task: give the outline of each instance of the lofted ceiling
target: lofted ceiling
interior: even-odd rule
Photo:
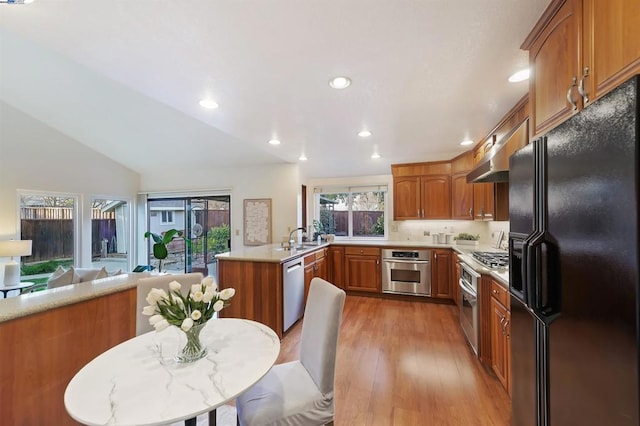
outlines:
[[[507,76],[528,64],[527,54],[518,48],[550,0],[150,0],[36,0],[29,5],[0,4],[0,100],[143,175],[168,161],[181,168],[198,169],[298,162],[304,177],[329,177],[388,174],[393,163],[449,159],[466,150],[459,143],[465,139],[480,140],[528,90],[528,82],[507,83]],[[352,85],[340,91],[328,87],[329,78],[340,75],[350,76]],[[219,108],[207,111],[197,103],[207,96],[217,101]],[[356,135],[363,128],[373,132],[368,139]],[[277,147],[267,143],[272,137],[282,141]],[[370,158],[374,151],[380,154],[379,160]],[[297,160],[303,152],[309,160]]]

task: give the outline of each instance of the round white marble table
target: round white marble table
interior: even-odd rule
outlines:
[[[201,340],[207,345],[208,353],[205,358],[189,364],[177,364],[172,358],[180,347],[183,333],[174,326],[158,333],[154,331],[135,337],[112,348],[92,360],[75,375],[66,388],[64,401],[67,412],[77,421],[87,425],[163,425],[183,420],[192,421],[197,415],[209,412],[235,398],[262,378],[274,364],[280,351],[280,341],[274,331],[260,323],[248,320],[224,318],[210,320],[201,333]]]
[[[20,291],[23,289],[34,286],[34,282],[21,282],[15,285],[4,285],[0,284],[0,290],[3,294],[4,298],[6,298],[8,292],[16,290]]]

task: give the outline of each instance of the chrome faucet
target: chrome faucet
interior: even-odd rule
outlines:
[[[293,248],[294,245],[296,241],[293,238],[293,234],[300,230],[304,233],[302,234],[306,234],[306,229],[303,227],[298,227],[290,232],[289,239],[289,243],[290,249]]]

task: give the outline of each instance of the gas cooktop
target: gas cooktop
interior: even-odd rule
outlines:
[[[508,253],[496,252],[481,252],[477,251],[472,253],[473,258],[484,265],[490,268],[504,268],[508,267]]]

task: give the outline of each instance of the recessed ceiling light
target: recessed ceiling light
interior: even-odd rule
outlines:
[[[276,139],[271,139],[270,141],[269,139],[269,144],[274,145],[279,145],[281,143],[280,140]]]
[[[299,158],[300,161],[307,161],[307,158],[305,154],[301,154]]]
[[[471,140],[465,140],[461,142],[460,145],[466,146],[471,145],[475,142]]]
[[[380,157],[380,155],[376,152],[374,152],[371,156],[372,159],[379,159]]]
[[[215,109],[219,107],[218,103],[210,99],[203,99],[198,103],[204,108],[211,109]]]
[[[343,89],[349,86],[351,82],[351,80],[347,77],[342,76],[338,76],[331,79],[330,79],[329,83],[330,87],[334,88],[335,89]]]
[[[363,130],[358,133],[359,138],[360,137],[365,138],[371,136],[371,132],[367,130]]]
[[[509,77],[508,81],[513,83],[518,82],[520,82],[529,79],[530,73],[529,69],[528,68],[516,72]]]

